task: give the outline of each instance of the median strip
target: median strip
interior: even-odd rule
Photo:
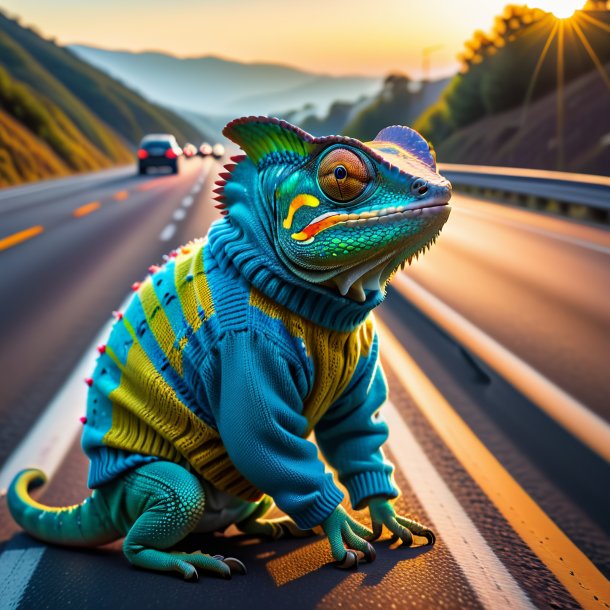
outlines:
[[[0,239],[0,251],[5,250],[20,243],[37,235],[38,235],[44,231],[44,227],[41,225],[37,225]]]
[[[83,205],[73,210],[72,215],[77,218],[85,216],[99,209],[101,205],[99,201],[94,201]]]
[[[418,408],[455,457],[520,537],[556,577],[577,602],[586,608],[607,608],[610,603],[610,584],[591,561],[583,554],[512,477],[477,437],[421,370],[384,323],[377,319],[381,338],[382,352],[402,386],[409,392]]]

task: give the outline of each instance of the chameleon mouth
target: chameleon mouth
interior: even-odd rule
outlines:
[[[329,228],[341,224],[349,227],[367,224],[386,224],[395,222],[409,217],[413,218],[433,216],[439,212],[448,205],[448,200],[431,199],[416,205],[391,207],[385,209],[357,214],[352,214],[329,212],[318,216],[299,232],[291,235],[293,240],[306,244],[311,243],[316,235]]]

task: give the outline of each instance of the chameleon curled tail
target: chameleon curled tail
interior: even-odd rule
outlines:
[[[112,524],[109,511],[104,500],[96,490],[91,496],[79,504],[67,507],[48,507],[37,502],[29,494],[30,490],[42,486],[46,481],[46,475],[39,469],[27,469],[22,471],[15,477],[8,490],[7,499],[9,511],[17,523],[31,535],[45,542],[70,546],[90,547],[104,544],[118,539],[121,535]]]

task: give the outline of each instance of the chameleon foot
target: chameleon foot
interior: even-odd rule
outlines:
[[[187,553],[181,552],[167,552],[154,549],[143,549],[133,555],[129,558],[132,564],[142,568],[163,571],[176,571],[182,574],[185,580],[190,580],[197,581],[199,576],[197,570],[199,568],[215,574],[225,579],[230,579],[232,574],[232,569],[227,563],[200,552]]]
[[[322,524],[329,541],[332,554],[338,567],[342,569],[356,569],[361,559],[371,563],[377,557],[374,548],[363,538],[370,536],[372,532],[352,518],[340,505]]]
[[[370,502],[369,506],[373,528],[373,536],[369,540],[378,538],[384,525],[392,534],[391,542],[401,539],[402,546],[411,547],[414,542],[413,535],[425,538],[428,546],[434,545],[436,538],[434,534],[430,529],[418,522],[408,518],[398,515],[389,501],[380,499],[375,499]]]

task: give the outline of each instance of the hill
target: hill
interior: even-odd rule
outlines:
[[[168,107],[181,108],[204,115],[214,115],[275,114],[296,106],[301,106],[310,103],[323,112],[336,99],[353,100],[363,94],[371,94],[379,88],[382,79],[362,76],[335,76],[316,74],[279,64],[265,63],[245,63],[212,56],[189,58],[180,58],[160,52],[133,52],[102,49],[83,45],[72,45],[68,47],[81,58],[116,78],[128,83],[149,98]]]
[[[548,13],[520,6],[508,6],[496,20],[491,35],[478,31],[466,45],[461,73],[453,78],[436,103],[425,111],[415,122],[415,128],[435,144],[442,160],[460,163],[493,163],[552,169],[572,169],[585,172],[596,171],[598,154],[594,151],[600,140],[600,127],[610,112],[610,89],[607,72],[602,70],[602,64],[610,61],[610,47],[608,36],[610,25],[610,11],[582,10],[567,20],[558,20]],[[566,141],[580,141],[581,151],[569,151],[573,162],[568,167],[566,154],[548,151],[561,146],[549,135],[556,132],[558,102],[563,109],[561,122]],[[588,118],[581,110],[585,106],[593,111],[590,101],[597,96],[594,105],[598,114]],[[533,113],[533,103],[543,99],[547,101]],[[521,150],[522,155],[514,159],[510,150]],[[509,141],[513,143],[508,149],[504,144]],[[494,140],[499,149],[489,144]]]
[[[520,167],[536,169],[556,168],[558,155],[562,157],[562,168],[567,171],[608,175],[610,171],[610,94],[598,72],[593,70],[568,84],[565,89],[565,103],[570,123],[578,128],[566,130],[562,151],[558,150],[556,113],[556,94],[552,92],[532,103],[525,116],[520,108],[484,118],[455,132],[436,146],[438,157],[444,162]],[[610,73],[610,62],[605,67],[606,73]]]
[[[133,159],[132,151],[143,134],[152,131],[170,131],[183,141],[187,139],[204,139],[202,132],[172,112],[150,103],[141,96],[78,58],[69,51],[0,13],[0,141],[2,148],[0,155],[0,186],[80,171],[89,171],[128,162]],[[24,150],[30,157],[25,159]]]

